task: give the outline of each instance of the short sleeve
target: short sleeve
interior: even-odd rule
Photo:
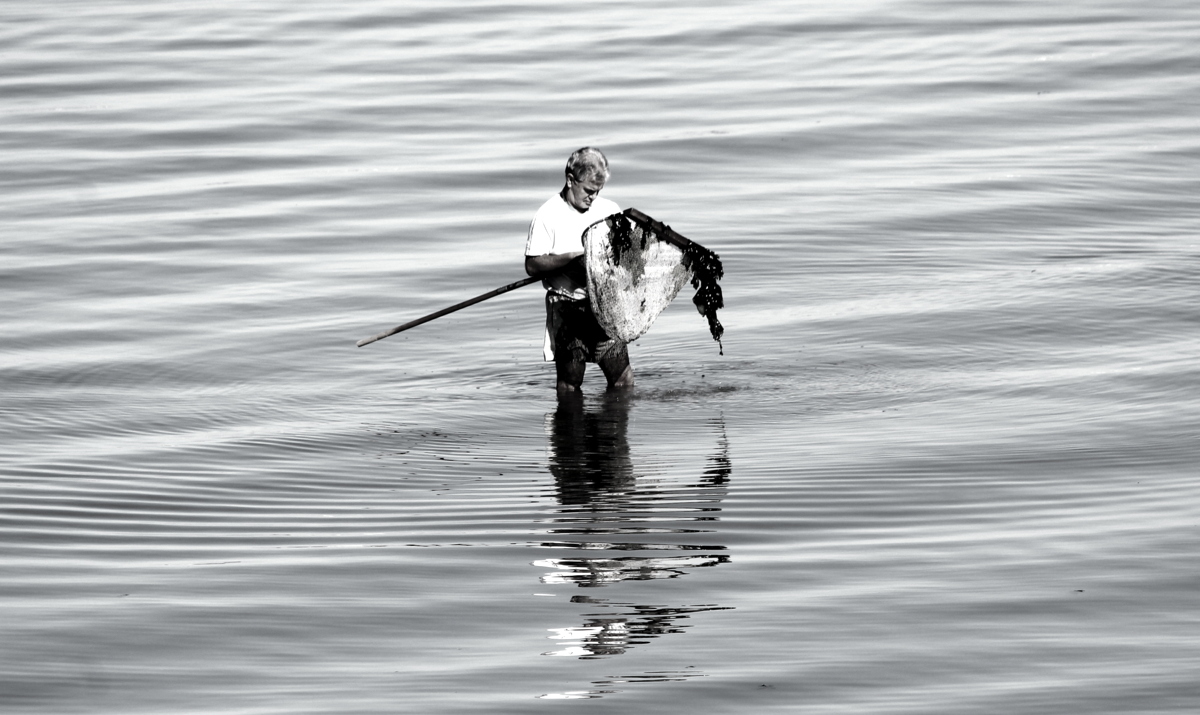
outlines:
[[[551,253],[554,243],[552,234],[540,215],[536,215],[530,224],[525,252],[526,256],[535,256]]]

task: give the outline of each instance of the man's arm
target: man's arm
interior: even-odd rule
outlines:
[[[568,271],[583,269],[582,262],[575,260],[584,255],[583,251],[560,254],[547,254],[525,257],[525,269],[528,275],[533,276],[543,275],[557,272],[565,268],[572,262],[576,262],[576,266],[572,266]]]

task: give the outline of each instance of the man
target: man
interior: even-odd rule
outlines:
[[[547,319],[544,343],[544,358],[556,362],[557,390],[560,397],[576,392],[580,389],[587,362],[597,362],[606,377],[610,388],[633,387],[634,379],[625,344],[609,338],[595,319],[588,299],[582,235],[588,226],[620,211],[616,203],[598,196],[609,176],[607,159],[601,151],[592,147],[584,147],[573,153],[566,164],[564,188],[540,207],[531,222],[526,248],[525,269],[530,276],[542,276],[546,294]]]

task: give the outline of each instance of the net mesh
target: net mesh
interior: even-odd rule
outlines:
[[[724,306],[718,282],[724,273],[716,254],[674,232],[670,228],[631,208],[590,226],[584,234],[589,294],[596,319],[610,337],[628,343],[646,333],[656,319],[689,280],[697,290],[693,302],[701,314],[707,316],[712,337],[719,342],[724,329],[716,318],[716,310]]]

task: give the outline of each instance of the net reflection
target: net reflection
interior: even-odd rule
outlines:
[[[584,603],[613,610],[605,612],[583,614],[585,621],[583,626],[551,629],[551,639],[557,641],[560,648],[543,654],[554,656],[573,656],[582,659],[592,659],[621,654],[633,646],[647,643],[650,639],[671,633],[682,633],[689,625],[683,621],[689,618],[689,614],[706,611],[727,610],[732,608],[708,604],[680,606],[654,606],[612,602],[580,596],[572,597],[572,603]]]
[[[541,576],[541,583],[590,588],[614,586],[623,582],[679,578],[698,568],[710,568],[730,561],[724,546],[710,543],[703,535],[714,533],[732,469],[722,419],[710,420],[696,438],[716,440],[700,475],[670,476],[670,464],[654,470],[639,470],[632,459],[628,436],[631,402],[620,393],[606,393],[596,407],[586,408],[582,397],[562,400],[547,421],[549,468],[554,478],[558,505],[546,531],[557,539],[541,542],[540,547],[570,550],[570,555],[538,560],[533,564],[549,570]],[[729,609],[715,604],[650,605],[575,595],[571,602],[592,605],[592,612],[582,613],[583,625],[550,629],[560,648],[544,655],[597,658],[621,654],[631,647],[666,634],[683,632],[692,613]]]

